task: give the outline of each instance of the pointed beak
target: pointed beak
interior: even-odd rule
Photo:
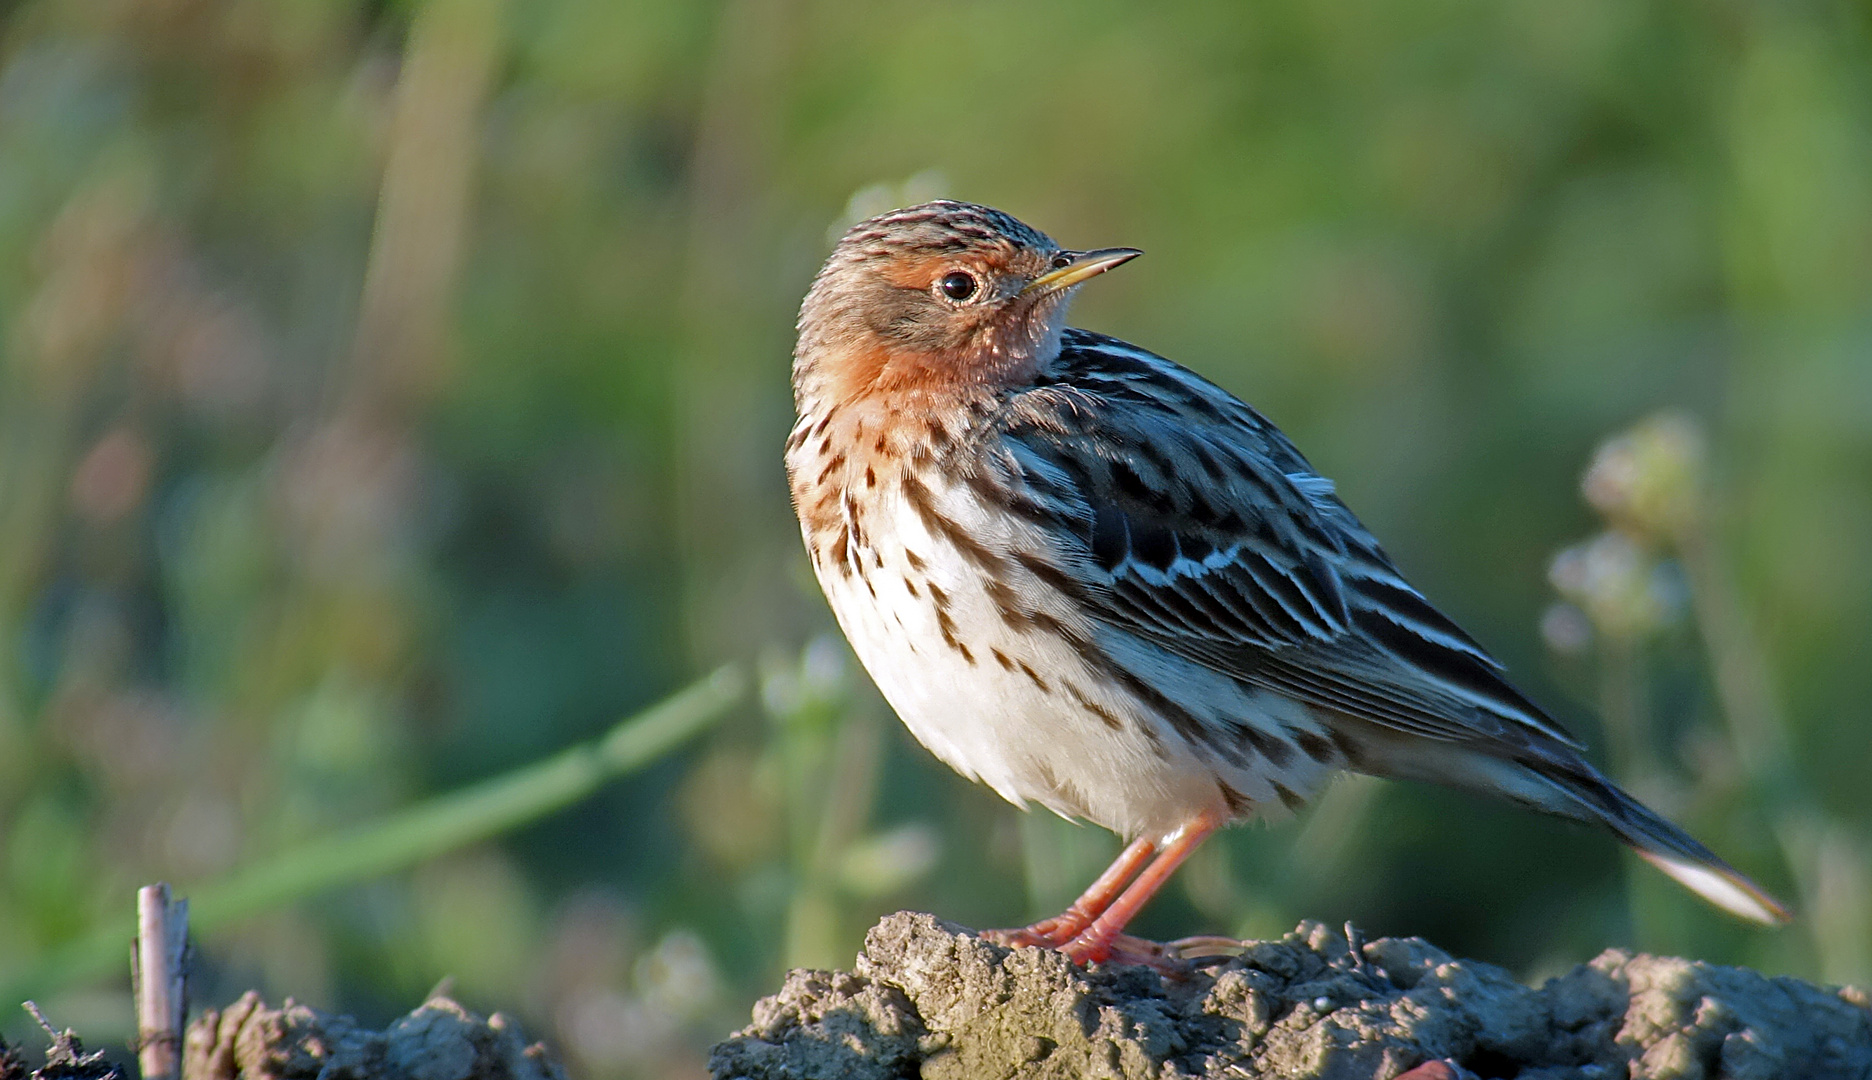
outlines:
[[[1055,268],[1034,280],[1021,290],[1022,295],[1041,295],[1064,290],[1125,263],[1144,253],[1140,249],[1121,247],[1080,252],[1060,252],[1055,261]]]

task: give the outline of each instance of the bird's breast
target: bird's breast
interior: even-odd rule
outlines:
[[[1130,834],[1169,830],[1201,809],[1236,817],[1260,802],[1280,808],[1266,763],[1215,755],[1189,728],[1194,723],[1225,737],[1228,725],[1264,711],[1227,680],[1161,654],[1154,647],[1101,624],[1058,585],[1068,571],[1061,539],[991,498],[992,486],[970,481],[964,470],[985,465],[961,453],[992,453],[992,444],[955,439],[919,453],[895,451],[888,436],[881,451],[873,433],[804,420],[789,447],[789,472],[815,574],[856,655],[915,737],[946,763],[1018,803],[1026,800]]]

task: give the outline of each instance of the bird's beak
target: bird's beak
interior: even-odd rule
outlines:
[[[1034,280],[1021,290],[1022,295],[1042,295],[1064,290],[1125,263],[1142,254],[1141,249],[1117,247],[1081,252],[1061,252],[1069,261]]]

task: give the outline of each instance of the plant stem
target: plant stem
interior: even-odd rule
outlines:
[[[745,680],[739,668],[730,664],[643,712],[620,723],[598,741],[578,745],[537,763],[402,810],[385,819],[332,835],[256,862],[222,880],[194,889],[193,919],[196,930],[207,932],[326,890],[383,875],[513,829],[587,797],[608,781],[648,765],[727,712],[745,693]],[[0,985],[0,1000],[13,1000],[107,973],[136,929],[129,922],[112,920],[48,955],[35,968]]]

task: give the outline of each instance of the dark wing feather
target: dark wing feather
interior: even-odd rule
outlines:
[[[1521,743],[1534,730],[1578,747],[1569,735],[1502,678],[1503,667],[1405,581],[1374,539],[1286,438],[1252,408],[1185,369],[1113,339],[1069,329],[1060,358],[1000,414],[1003,481],[1050,514],[1068,541],[1061,553],[1082,601],[1101,619],[1244,682],[1412,734],[1442,740],[1503,739]]]

